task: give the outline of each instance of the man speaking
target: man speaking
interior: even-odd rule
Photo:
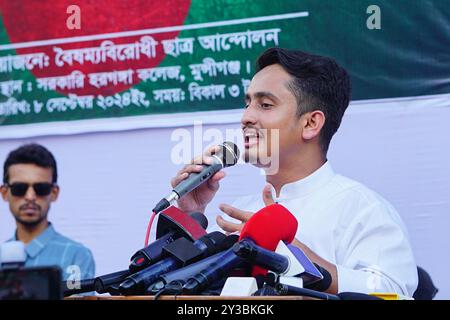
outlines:
[[[257,71],[248,88],[245,100],[245,108],[241,121],[245,148],[243,155],[246,161],[265,170],[267,184],[261,193],[240,198],[233,205],[223,204],[219,207],[226,215],[217,217],[217,225],[227,232],[239,232],[251,215],[266,205],[276,202],[283,205],[297,218],[299,225],[294,244],[301,248],[310,259],[330,272],[332,280],[327,292],[331,293],[348,292],[392,292],[411,297],[416,289],[418,280],[416,266],[406,230],[396,210],[378,194],[359,183],[335,173],[326,157],[331,139],[338,129],[350,99],[351,86],[348,73],[332,59],[302,52],[276,48],[267,49],[257,60]],[[203,212],[219,188],[219,182],[226,174],[220,170],[208,181],[177,201],[177,207],[186,212]],[[210,154],[218,147],[212,147],[178,172],[171,182],[173,188],[194,172],[200,172],[203,164],[211,164]],[[272,169],[276,161],[278,170]]]

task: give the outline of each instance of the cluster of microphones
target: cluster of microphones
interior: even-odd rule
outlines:
[[[107,293],[114,295],[151,295],[157,298],[161,295],[224,295],[231,296],[298,295],[327,300],[358,299],[371,299],[376,297],[355,293],[343,293],[336,295],[325,293],[331,283],[331,277],[328,271],[310,261],[300,249],[290,244],[294,239],[298,225],[296,218],[282,205],[276,204],[264,207],[253,215],[246,223],[240,235],[226,235],[220,232],[206,233],[208,222],[205,216],[200,213],[187,214],[172,205],[176,200],[197,187],[223,168],[234,165],[239,157],[239,149],[232,143],[226,142],[221,145],[221,150],[211,156],[214,160],[212,165],[205,165],[203,171],[192,174],[156,205],[154,212],[159,213],[155,241],[132,255],[128,269],[82,281],[77,289],[65,289],[64,296],[95,291],[100,294]]]

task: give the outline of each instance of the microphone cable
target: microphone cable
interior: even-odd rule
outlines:
[[[149,242],[151,227],[152,229],[153,222],[156,216],[156,212],[154,211],[153,211],[148,225],[145,240],[145,247],[147,247]]]

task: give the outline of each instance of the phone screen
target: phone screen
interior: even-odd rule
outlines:
[[[61,285],[62,273],[60,268],[55,266],[56,267],[37,267],[13,269],[0,269],[0,300],[58,300],[63,298]]]

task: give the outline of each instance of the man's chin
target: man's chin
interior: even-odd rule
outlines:
[[[44,218],[40,216],[38,217],[16,217],[16,221],[22,225],[28,227],[33,227],[39,225],[46,218]]]
[[[247,163],[251,164],[256,167],[261,168],[265,168],[270,166],[270,159],[267,157],[262,157],[256,152],[252,152],[248,150],[246,150],[243,156],[243,160]]]

